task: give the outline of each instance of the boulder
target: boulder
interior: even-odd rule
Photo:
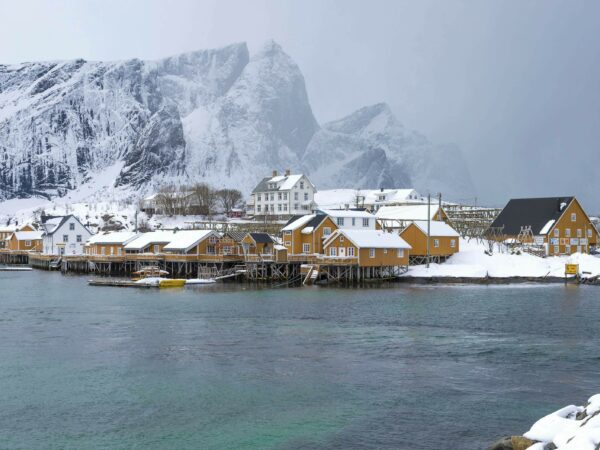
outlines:
[[[505,437],[499,440],[486,450],[525,450],[537,442],[520,436],[508,436],[510,437]]]

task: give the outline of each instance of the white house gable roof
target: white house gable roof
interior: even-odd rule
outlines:
[[[427,213],[428,205],[418,204],[420,205],[383,206],[376,213],[377,218],[383,220],[417,221],[427,221],[428,217]],[[437,213],[439,208],[437,204],[430,204],[430,219],[433,219]]]
[[[430,221],[430,236],[437,237],[459,237],[459,233],[447,224],[441,221]],[[427,221],[416,221],[412,223],[414,223],[423,233],[427,234]]]
[[[366,230],[340,229],[333,233],[327,240],[324,245],[326,248],[330,244],[340,235],[342,235],[350,240],[355,245],[359,248],[384,248],[409,249],[412,247],[396,233],[389,233],[379,230]]]
[[[120,231],[118,232],[100,233],[92,236],[88,239],[87,244],[126,244],[131,241],[138,236],[135,232],[125,231]]]
[[[136,238],[131,241],[123,247],[127,250],[142,250],[149,245],[154,244],[163,244],[171,242],[174,236],[174,232],[170,230],[160,230],[141,234]]]
[[[14,234],[16,238],[18,241],[37,240],[41,240],[43,236],[43,232],[41,231],[23,231],[19,232],[15,232]]]

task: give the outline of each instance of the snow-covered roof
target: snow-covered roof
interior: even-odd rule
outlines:
[[[280,251],[286,250],[288,249],[284,246],[279,244],[275,244],[277,245],[274,245],[274,249]]]
[[[23,231],[19,232],[15,232],[14,234],[16,238],[18,241],[37,240],[41,240],[43,236],[43,232],[41,231]]]
[[[548,233],[556,221],[553,219],[551,219],[544,225],[540,231],[539,235],[544,235]]]
[[[316,216],[313,214],[309,214],[301,217],[282,228],[282,231],[293,231],[305,225],[306,224]]]
[[[416,205],[382,206],[376,213],[376,218],[381,219],[408,221],[427,221],[428,217],[427,213],[428,209],[428,205],[424,204],[420,204]],[[437,213],[439,208],[437,204],[430,204],[430,219],[433,219]]]
[[[431,221],[429,226],[430,230],[430,236],[437,237],[459,237],[459,233],[447,224],[441,221]],[[423,233],[427,234],[428,224],[427,226],[427,221],[414,221],[414,225],[418,227]]]
[[[309,234],[313,232],[314,231],[314,227],[310,226],[304,228],[301,233],[304,234]]]
[[[188,251],[210,235],[218,236],[217,233],[211,230],[181,230],[174,233],[172,238],[168,244],[164,247],[163,251]]]
[[[171,230],[161,230],[140,234],[138,237],[127,243],[124,247],[127,250],[142,250],[151,244],[164,243],[169,243],[173,239],[175,232]]]
[[[362,189],[358,190],[354,189],[338,189],[322,190],[316,193],[314,199],[319,208],[333,209],[345,207],[347,205],[351,207],[356,205],[357,201],[357,197],[360,197],[360,204],[367,206],[392,203],[409,202],[423,202],[424,198],[414,189],[406,189]],[[378,199],[382,196],[386,197],[383,201]]]
[[[326,247],[335,240],[335,238],[341,234],[351,241],[355,245],[359,248],[384,248],[411,249],[410,245],[396,233],[389,233],[379,230],[369,230],[339,229],[334,232],[327,240],[324,245]]]
[[[0,227],[0,233],[11,233],[16,231],[17,229],[17,227],[13,225],[8,225],[10,226],[4,226]]]
[[[323,213],[331,217],[337,218],[338,217],[370,218],[374,218],[375,216],[367,211],[361,210],[339,209],[341,210],[329,209],[325,209],[323,210],[319,210]]]
[[[289,190],[293,188],[304,176],[303,174],[293,174],[289,175],[280,175],[273,177],[269,177],[262,179],[260,183],[257,185],[253,191],[253,193],[261,192],[274,191],[280,191]],[[272,189],[269,184],[276,183],[277,187]],[[314,185],[305,177],[307,182],[314,188]]]
[[[134,232],[128,231],[121,231],[117,232],[100,233],[92,236],[87,240],[87,244],[126,244],[135,238],[138,234]]]

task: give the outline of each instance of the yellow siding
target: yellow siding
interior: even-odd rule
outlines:
[[[407,228],[400,233],[400,236],[412,247],[410,252],[412,256],[427,256],[427,235],[418,227],[414,224],[410,224]],[[449,256],[459,251],[459,237],[430,236],[430,256]],[[438,243],[437,248],[435,244],[436,239]],[[454,241],[454,248],[452,245],[452,241]]]
[[[568,206],[556,223],[545,238],[545,243],[549,244],[548,251],[548,255],[571,254],[580,251],[585,253],[589,252],[589,246],[595,246],[598,242],[598,233],[578,201],[575,198]],[[588,245],[579,245],[579,242],[575,243],[574,239],[578,241],[582,238],[588,240]],[[575,221],[572,220],[572,214],[575,214]],[[558,238],[558,249],[555,243]]]

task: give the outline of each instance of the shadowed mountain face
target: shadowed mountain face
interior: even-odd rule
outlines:
[[[251,59],[245,44],[235,44],[221,49],[198,51],[156,61],[89,62],[82,60],[0,66],[0,199],[21,198],[37,195],[47,197],[60,196],[91,181],[95,175],[111,167],[121,167],[118,176],[105,183],[147,193],[163,182],[183,183],[203,180],[218,186],[236,187],[249,192],[258,180],[275,168],[307,172],[318,188],[344,187],[365,188],[390,187],[413,187],[422,191],[441,191],[451,198],[474,196],[473,187],[459,148],[436,146],[419,134],[405,130],[384,103],[366,107],[340,120],[319,126],[313,115],[300,69],[277,43],[270,41]]]

